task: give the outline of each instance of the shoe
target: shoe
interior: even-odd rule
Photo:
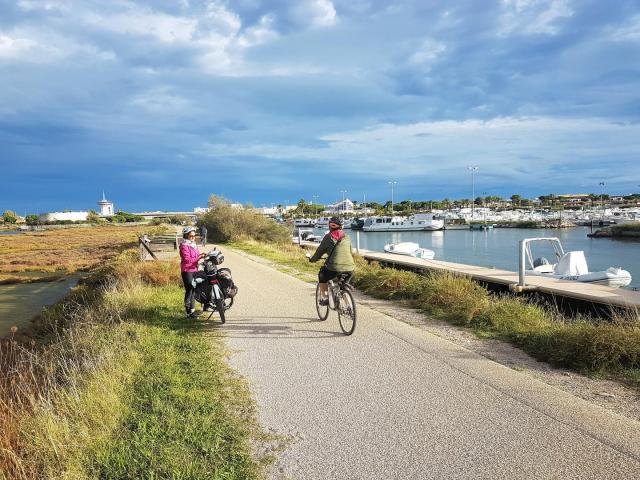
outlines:
[[[326,299],[320,299],[318,302],[319,305],[322,306],[328,306],[329,304],[328,298]]]
[[[196,311],[194,310],[188,313],[187,314],[187,318],[194,318],[198,317],[203,313],[200,311]]]
[[[206,304],[203,309],[204,312],[207,312],[214,311],[214,306],[211,304]]]

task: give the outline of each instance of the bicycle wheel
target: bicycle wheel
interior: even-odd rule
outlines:
[[[355,329],[356,323],[356,306],[354,298],[350,291],[346,290],[341,290],[339,296],[339,304],[337,308],[340,326],[345,335],[351,335]]]
[[[225,303],[223,299],[218,299],[220,300],[216,300],[216,305],[221,321],[222,325],[226,322],[225,313]]]
[[[316,308],[319,319],[322,321],[326,320],[328,316],[329,310],[329,306],[327,305],[320,305],[320,297],[321,299],[320,290],[320,285],[318,284],[316,288]]]

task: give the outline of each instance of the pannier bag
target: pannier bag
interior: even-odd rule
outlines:
[[[232,278],[231,271],[227,268],[222,268],[218,270],[218,279],[226,297],[233,297],[237,294],[238,288],[234,283]]]

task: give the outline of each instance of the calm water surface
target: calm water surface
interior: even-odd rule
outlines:
[[[78,276],[71,276],[59,281],[4,285],[0,285],[0,336],[8,334],[11,327],[15,325],[19,328],[24,328],[31,318],[40,313],[43,307],[55,303],[67,294],[73,286],[77,284]]]
[[[599,271],[611,267],[621,267],[629,271],[633,278],[630,288],[640,288],[640,240],[616,240],[604,238],[591,239],[586,236],[591,231],[587,226],[567,229],[494,229],[489,231],[451,230],[432,232],[360,232],[360,248],[381,252],[386,243],[408,241],[417,243],[422,247],[434,250],[436,254],[435,259],[460,263],[518,271],[518,246],[521,239],[539,237],[559,237],[565,250],[584,250],[590,271]],[[553,254],[550,249],[540,248],[532,252],[534,257],[543,256],[553,263],[555,262]],[[356,231],[346,231],[351,235],[354,246],[356,241]]]

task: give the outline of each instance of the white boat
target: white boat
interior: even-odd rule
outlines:
[[[315,228],[328,228],[328,224],[330,217],[322,217],[318,219],[317,220],[315,224]]]
[[[416,214],[408,217],[394,216],[395,217],[383,216],[375,216],[367,218],[363,226],[363,231],[434,231],[443,229],[444,225],[444,220],[439,218],[435,215],[431,214]]]
[[[525,239],[525,252],[529,266],[524,272],[528,275],[532,275],[603,285],[611,287],[623,287],[629,285],[632,280],[631,274],[620,267],[611,267],[602,271],[590,272],[585,256],[583,251],[573,251],[565,252],[559,239],[554,237],[548,238]],[[531,252],[531,242],[544,241],[551,243],[558,262],[553,264],[543,257],[533,260]]]
[[[294,220],[294,226],[297,227],[312,227],[316,224],[314,219],[304,218],[298,218]]]
[[[432,260],[435,256],[435,251],[423,248],[420,248],[419,244],[412,242],[400,242],[398,243],[387,244],[383,247],[385,252],[390,253],[409,256]]]

